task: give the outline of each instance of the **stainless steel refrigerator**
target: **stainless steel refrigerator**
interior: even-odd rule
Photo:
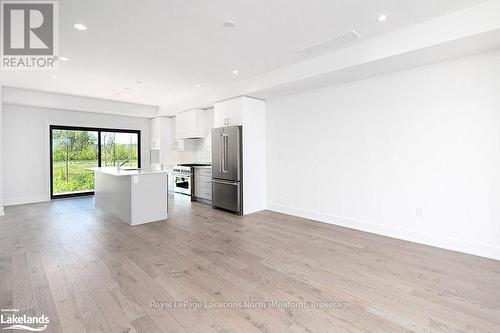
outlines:
[[[228,210],[241,215],[243,211],[242,202],[242,126],[228,126],[226,127],[212,129],[212,206]]]

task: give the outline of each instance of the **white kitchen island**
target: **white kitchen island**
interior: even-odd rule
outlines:
[[[168,219],[168,215],[167,211],[168,189],[168,176],[166,171],[159,171],[139,169],[120,169],[116,167],[99,167],[87,169],[95,172],[95,206],[111,214],[122,220],[131,226]]]

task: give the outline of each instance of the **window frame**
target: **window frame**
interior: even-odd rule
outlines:
[[[98,167],[102,167],[101,134],[102,132],[125,133],[137,134],[138,150],[138,168],[141,168],[141,130],[111,128],[89,127],[70,126],[60,125],[49,125],[49,143],[50,165],[50,200],[59,199],[94,195],[96,191],[88,191],[72,193],[58,194],[54,194],[53,181],[53,130],[86,131],[97,132],[97,153]]]

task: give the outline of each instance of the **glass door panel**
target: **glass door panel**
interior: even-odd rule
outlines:
[[[52,161],[51,165],[52,179],[52,196],[54,197],[88,193],[94,191],[94,173],[85,169],[98,166],[98,131],[63,129],[51,129],[51,151]]]
[[[109,131],[111,132],[101,131],[101,164],[103,167],[112,166],[119,166],[133,168],[139,168],[139,147],[138,143],[139,139],[139,134],[135,132],[134,133]]]

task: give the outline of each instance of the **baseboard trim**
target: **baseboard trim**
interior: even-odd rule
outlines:
[[[23,204],[36,203],[50,201],[46,196],[35,196],[31,197],[27,197],[15,198],[5,199],[3,204],[5,205],[3,206],[10,206]]]
[[[272,211],[309,219],[317,221],[322,223],[326,223],[390,237],[417,243],[441,248],[454,251],[475,255],[491,259],[500,260],[500,247],[484,244],[473,243],[458,239],[441,236],[403,228],[397,228],[375,223],[349,218],[340,217],[312,211],[294,208],[276,204],[269,204],[268,209]]]

